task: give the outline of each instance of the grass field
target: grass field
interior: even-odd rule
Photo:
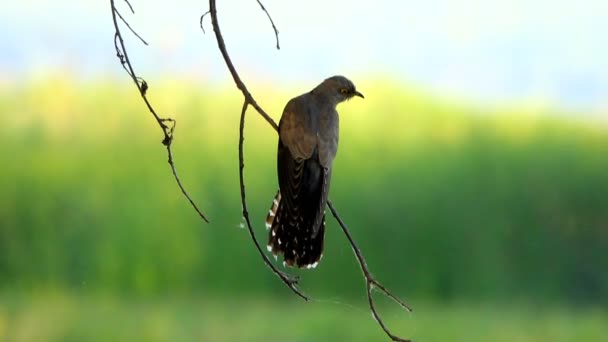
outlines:
[[[278,302],[271,299],[215,299],[207,300],[198,298],[139,300],[121,300],[114,298],[51,295],[30,297],[20,296],[7,297],[5,293],[0,300],[0,340],[13,342],[36,341],[335,341],[383,341],[387,340],[362,303],[356,304],[321,299],[317,302],[306,303],[297,301]],[[387,323],[403,336],[419,341],[516,342],[541,342],[603,341],[608,334],[608,312],[599,310],[532,307],[525,305],[458,304],[440,305],[422,301],[414,303],[417,310],[410,315],[389,307],[382,307]]]

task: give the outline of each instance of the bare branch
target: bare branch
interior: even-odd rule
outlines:
[[[205,17],[206,16],[211,13],[209,12],[211,11],[208,11],[206,12],[201,15],[199,24],[201,29],[203,33],[207,33],[206,32],[203,25],[203,21]]]
[[[358,261],[366,281],[366,286],[369,306],[373,316],[383,330],[393,341],[410,342],[410,340],[404,339],[391,333],[386,326],[377,311],[372,294],[372,290],[375,286],[382,291],[382,292],[406,310],[411,312],[413,310],[407,304],[396,297],[374,278],[369,271],[366,261],[351,235],[346,225],[338,214],[331,201],[328,199],[328,205],[332,214],[341,227],[349,242]]]
[[[189,195],[178,176],[174,161],[171,147],[173,140],[176,121],[171,118],[161,118],[156,112],[149,101],[146,95],[148,88],[147,82],[142,78],[137,76],[129,59],[125,44],[119,27],[117,18],[120,18],[125,25],[129,28],[131,32],[145,44],[147,44],[131,27],[121,15],[115,6],[114,0],[110,0],[113,22],[115,30],[114,41],[117,56],[121,64],[131,78],[138,89],[141,96],[149,111],[153,116],[162,130],[164,136],[162,142],[166,149],[169,164],[174,177],[182,193],[188,200],[201,219],[208,223],[209,221]],[[128,0],[125,1],[134,14],[133,8]]]
[[[212,24],[215,34],[216,40],[218,44],[218,47],[229,70],[237,87],[243,94],[243,95],[250,105],[254,107],[259,114],[278,132],[278,126],[274,120],[259,106],[242,81],[231,60],[226,48],[217,17],[216,0],[209,0],[210,8],[210,12],[212,20]]]
[[[149,44],[136,32],[122,16],[116,9],[115,12],[121,20],[127,27],[144,45],[148,46]]]
[[[132,6],[128,0],[124,0],[126,4],[127,4],[129,8],[133,15],[134,13],[135,15],[135,12]]]
[[[245,115],[249,104],[247,99],[244,99],[240,120],[239,139],[239,175],[242,209],[242,213],[247,225],[248,230],[252,239],[265,263],[291,290],[305,300],[309,300],[310,299],[297,288],[298,277],[292,276],[277,269],[275,265],[271,262],[260,246],[252,227],[249,216],[247,207],[246,198],[244,178],[244,152],[243,148],[244,138]]]
[[[250,94],[245,85],[241,80],[234,66],[226,49],[225,44],[220,29],[218,21],[215,0],[210,0],[210,7],[209,11],[219,49],[238,88],[242,92],[244,99],[243,107],[241,115],[239,147],[239,168],[241,197],[243,213],[249,232],[256,247],[262,257],[264,262],[281,280],[286,285],[296,294],[305,300],[310,299],[297,288],[297,278],[278,270],[275,265],[271,262],[260,246],[252,228],[247,209],[243,172],[244,166],[243,154],[244,128],[245,113],[249,105],[253,106],[258,112],[261,115],[278,131],[278,126],[263,110],[256,102],[252,95]],[[201,22],[204,16],[202,15]]]
[[[277,50],[280,50],[279,40],[278,33],[279,33],[277,28],[276,27],[272,18],[261,1],[262,0],[256,0],[257,2],[260,6],[267,16],[271,24],[274,31],[275,36],[276,40],[276,46]]]
[[[252,229],[247,209],[245,193],[244,176],[243,178],[244,160],[243,151],[245,114],[248,106],[251,104],[266,120],[278,133],[278,126],[257,103],[241,79],[228,54],[220,29],[217,17],[217,10],[215,4],[215,0],[210,0],[210,13],[215,34],[219,49],[238,89],[243,93],[244,101],[241,114],[240,129],[239,152],[239,164],[241,196],[243,211],[243,215],[246,221],[249,232],[259,252],[267,266],[271,268],[276,275],[293,291],[304,299],[308,299],[295,286],[297,280],[276,269],[262,250]],[[409,341],[391,333],[386,326],[377,311],[372,294],[372,289],[376,287],[406,310],[411,311],[411,308],[407,304],[400,300],[389,291],[371,275],[364,258],[361,252],[352,237],[347,227],[333,206],[333,204],[328,199],[328,205],[333,215],[337,220],[350,243],[366,280],[366,286],[369,305],[373,316],[386,334],[394,341]],[[261,7],[267,14],[275,30],[275,35],[277,35],[277,48],[279,48],[278,43],[278,33],[270,16],[264,7],[262,3],[258,0]],[[201,18],[201,29],[202,25],[203,15]]]
[[[241,79],[227,51],[223,37],[221,33],[217,15],[216,0],[209,0],[210,7],[209,11],[213,26],[218,47],[238,89],[242,92],[244,99],[240,122],[239,159],[239,168],[241,197],[243,213],[250,235],[265,263],[290,289],[304,299],[309,299],[302,294],[296,286],[297,279],[290,276],[280,271],[271,263],[266,255],[262,250],[253,231],[250,221],[246,202],[244,178],[243,174],[244,164],[243,146],[244,140],[244,127],[246,110],[251,104],[261,116],[278,132],[278,125],[269,116],[257,103]],[[339,223],[351,246],[365,278],[369,305],[373,316],[385,333],[394,341],[409,342],[410,340],[404,339],[391,333],[378,313],[375,304],[372,294],[373,288],[377,288],[388,297],[397,303],[403,308],[408,311],[413,311],[407,304],[396,297],[372,276],[369,270],[364,257],[351,235],[347,227],[333,206],[332,202],[328,200],[328,205],[334,217]],[[277,49],[278,47],[278,32],[268,13],[261,2],[257,1],[270,19],[277,36]],[[201,16],[201,29],[202,27],[202,21],[206,13]]]

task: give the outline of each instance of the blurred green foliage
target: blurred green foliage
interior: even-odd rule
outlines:
[[[98,342],[113,341],[181,341],[292,341],[296,342],[315,341],[388,341],[365,308],[324,302],[305,303],[301,301],[282,302],[250,298],[246,300],[189,298],[185,299],[143,300],[54,295],[41,297],[0,297],[0,340],[15,342],[38,341]],[[599,310],[579,311],[553,307],[531,309],[527,306],[509,304],[498,308],[491,305],[476,304],[440,305],[420,301],[414,314],[409,315],[393,310],[382,309],[387,323],[402,336],[418,341],[516,342],[540,342],[603,341],[608,331],[607,314]]]
[[[361,80],[357,82],[367,98],[341,105],[341,137],[330,196],[354,235],[376,277],[402,297],[446,301],[501,301],[518,300],[547,303],[607,305],[608,297],[608,129],[597,122],[580,122],[539,107],[479,108],[429,96],[398,84]],[[181,195],[166,164],[161,132],[130,84],[110,80],[90,83],[53,79],[0,89],[0,152],[3,158],[0,174],[0,288],[4,291],[53,291],[144,298],[170,295],[226,297],[271,296],[284,299],[292,295],[264,266],[242,225],[238,180],[238,115],[241,105],[239,94],[229,85],[222,89],[175,81],[152,81],[149,95],[160,114],[178,119],[174,149],[179,174],[192,196],[213,222],[204,225]],[[267,239],[263,221],[276,189],[276,134],[254,111],[249,112],[245,135],[248,206],[258,235],[263,242]],[[315,271],[299,271],[304,290],[314,296],[334,296],[350,300],[363,297],[364,289],[357,263],[337,224],[329,218],[326,249],[322,263]],[[277,120],[287,99],[311,87],[293,88],[277,93],[258,85],[256,97]]]

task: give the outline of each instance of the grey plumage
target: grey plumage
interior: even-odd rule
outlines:
[[[339,136],[339,117],[335,107],[341,102],[356,96],[364,97],[356,89],[353,83],[343,76],[334,76],[325,80],[311,91],[290,100],[285,107],[279,126],[279,136],[277,166],[279,185],[279,190],[267,217],[266,224],[270,230],[268,248],[274,255],[283,254],[285,264],[289,266],[306,267],[315,267],[322,255],[325,224],[325,210],[330,183],[333,161],[337,152]]]

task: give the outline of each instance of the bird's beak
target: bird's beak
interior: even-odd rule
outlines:
[[[354,94],[356,96],[360,96],[358,97],[364,98],[364,95],[358,91],[355,91]]]

